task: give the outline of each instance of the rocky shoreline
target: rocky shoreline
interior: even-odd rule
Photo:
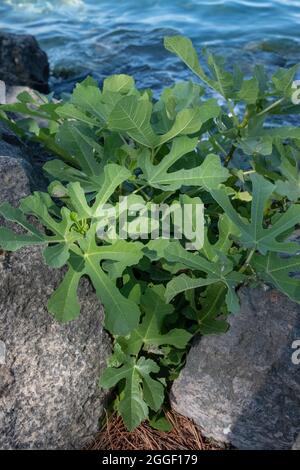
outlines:
[[[4,81],[10,86],[27,86],[43,93],[49,93],[49,64],[47,55],[39,46],[35,38],[29,35],[19,35],[0,32],[0,80]]]
[[[110,341],[102,326],[103,312],[94,293],[87,282],[82,283],[79,295],[82,305],[82,314],[78,320],[66,325],[59,324],[49,314],[46,307],[48,296],[61,280],[63,272],[50,270],[45,264],[39,247],[30,247],[15,253],[0,252],[0,338],[5,347],[5,356],[0,363],[0,449],[80,449],[91,439],[98,429],[99,421],[104,409],[106,395],[98,386],[98,378],[104,369],[110,350]],[[0,202],[7,201],[16,206],[19,199],[30,194],[30,184],[27,176],[28,166],[25,159],[12,157],[0,156]]]
[[[82,449],[99,430],[99,420],[103,413],[107,395],[98,387],[98,379],[106,364],[106,360],[111,351],[110,339],[102,327],[103,314],[95,295],[87,281],[82,284],[80,291],[82,314],[79,319],[67,325],[59,325],[47,312],[47,298],[59,283],[63,273],[49,269],[44,263],[40,247],[24,249],[16,253],[7,253],[0,251],[0,339],[1,343],[0,378],[0,449]],[[0,78],[7,86],[2,101],[13,102],[19,92],[33,88],[45,92],[49,91],[48,84],[49,73],[47,55],[39,49],[35,39],[29,36],[4,35],[0,34]],[[21,198],[28,196],[33,190],[45,188],[46,180],[42,178],[41,168],[44,158],[37,146],[24,144],[0,121],[0,203],[7,201],[16,206]],[[18,65],[13,67],[15,61]]]

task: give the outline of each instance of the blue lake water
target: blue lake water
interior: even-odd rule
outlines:
[[[271,71],[277,66],[286,67],[300,61],[300,0],[159,0],[7,0],[0,0],[0,30],[19,33],[30,33],[37,37],[43,49],[48,53],[52,72],[52,84],[57,91],[62,91],[71,87],[74,82],[88,73],[92,74],[101,81],[106,76],[113,73],[128,73],[134,75],[139,86],[144,87],[150,86],[158,91],[165,85],[186,77],[190,74],[177,60],[164,50],[162,40],[165,35],[184,34],[191,38],[199,51],[204,45],[227,58],[230,63],[238,62],[247,72],[254,63],[265,63]]]

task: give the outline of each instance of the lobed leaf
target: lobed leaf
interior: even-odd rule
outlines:
[[[253,198],[251,208],[251,218],[250,222],[245,222],[235,210],[231,204],[228,197],[223,189],[212,190],[211,194],[240,232],[240,241],[245,248],[257,249],[261,254],[265,254],[269,251],[288,253],[294,253],[299,249],[296,243],[284,241],[278,241],[278,237],[282,237],[284,233],[299,223],[300,217],[300,206],[293,205],[289,207],[287,211],[277,219],[271,227],[263,228],[264,210],[266,205],[275,189],[274,185],[260,175],[252,174],[251,177]]]
[[[282,292],[295,302],[300,303],[300,280],[296,276],[300,271],[300,255],[286,258],[274,253],[269,253],[265,256],[257,254],[252,258],[251,265],[260,276],[260,277],[274,286],[280,291]]]
[[[194,151],[197,143],[197,138],[181,137],[174,139],[170,152],[162,160],[159,164],[155,165],[151,164],[150,156],[148,155],[140,159],[140,165],[144,173],[144,177],[150,186],[166,191],[180,189],[183,185],[200,187],[206,190],[210,190],[217,187],[228,178],[229,174],[228,170],[222,166],[220,159],[217,155],[212,154],[208,155],[200,166],[187,170],[183,169],[178,171],[169,172],[170,168],[182,157],[187,154]]]

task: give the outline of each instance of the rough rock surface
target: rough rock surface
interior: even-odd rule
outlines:
[[[46,309],[47,299],[62,277],[62,273],[44,266],[40,248],[27,248],[15,253],[4,253],[0,251],[0,437],[0,449],[26,449],[30,448],[57,449],[82,448],[96,431],[106,398],[97,383],[110,351],[110,342],[101,325],[103,316],[103,312],[95,295],[86,280],[81,286],[79,295],[82,306],[82,313],[78,319],[66,325],[60,325],[50,316]],[[0,157],[0,202],[7,200],[16,205],[18,198],[28,195],[29,184],[22,160],[5,157]]]
[[[11,86],[7,85],[4,81],[0,80],[0,104],[12,104],[18,102],[18,95],[25,92],[31,95],[36,101],[41,103],[41,99],[39,93],[31,88],[27,86]]]
[[[10,85],[25,85],[44,93],[49,93],[48,81],[49,77],[49,66],[47,56],[45,52],[41,50],[35,38],[30,35],[19,35],[8,33],[0,32],[0,79]]]
[[[12,205],[17,206],[20,199],[27,196],[30,192],[30,183],[26,171],[30,170],[30,165],[26,161],[21,158],[21,149],[18,149],[20,156],[18,159],[0,155],[0,202],[9,201]],[[0,150],[3,150],[5,143],[0,141]],[[6,144],[11,151],[12,146]]]
[[[2,167],[0,178],[1,179],[0,192],[5,191],[8,196],[17,200],[25,195],[19,194],[14,181],[14,174],[11,168],[8,172],[8,167],[11,165],[16,165],[16,171],[21,168],[23,175],[25,169],[29,182],[27,181],[28,189],[30,185],[31,191],[40,190],[44,191],[49,183],[46,179],[44,174],[42,168],[45,163],[51,156],[37,144],[33,143],[28,144],[24,144],[4,123],[0,121],[0,159],[6,158],[5,163],[2,159]],[[21,166],[13,160],[19,160],[23,163]],[[21,174],[18,174],[17,177],[23,178]],[[7,179],[11,179],[10,184]],[[27,190],[26,195],[29,194]]]
[[[230,317],[231,328],[227,334],[207,336],[196,342],[189,353],[186,366],[172,388],[172,403],[176,410],[194,419],[206,435],[223,442],[228,442],[241,449],[290,449],[299,447],[300,423],[300,366],[292,363],[292,342],[300,338],[300,306],[290,301],[286,297],[274,290],[254,289],[244,288],[241,292],[241,313]]]
[[[0,157],[25,158],[26,158],[26,153],[24,153],[24,148],[16,136],[0,121]]]

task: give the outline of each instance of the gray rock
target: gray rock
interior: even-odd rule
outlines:
[[[0,79],[7,83],[8,86],[17,85],[28,86],[43,93],[49,93],[49,88],[48,84],[49,76],[49,66],[47,56],[45,52],[41,50],[35,38],[30,35],[19,35],[8,33],[0,32]]]
[[[30,95],[36,102],[42,103],[42,101],[38,92],[27,86],[7,86],[5,82],[1,80],[0,81],[0,104],[13,104],[17,102],[19,102],[18,97],[21,93],[26,93]]]
[[[299,434],[292,448],[292,450],[300,450],[300,434]]]
[[[186,365],[180,376],[174,383],[171,394],[172,404],[176,410],[194,419],[206,435],[222,442],[230,443],[239,449],[291,449],[300,433],[300,366],[292,363],[292,342],[300,337],[300,306],[290,301],[286,297],[274,290],[252,289],[245,288],[240,292],[241,300],[241,313],[230,317],[231,328],[227,334],[207,336],[195,342],[188,356]]]
[[[20,199],[27,196],[30,192],[30,183],[26,171],[30,170],[30,166],[27,161],[23,160],[21,157],[21,152],[18,148],[20,159],[12,158],[8,156],[0,156],[0,202],[9,201],[12,205],[17,206]],[[9,152],[16,152],[11,145],[7,144],[5,145],[9,148]],[[4,148],[3,142],[0,142],[0,151]]]
[[[49,297],[62,278],[63,272],[48,268],[44,265],[40,248],[30,247],[15,253],[6,253],[0,250],[0,338],[1,348],[0,373],[0,449],[78,449],[83,447],[97,431],[100,419],[107,396],[98,387],[98,378],[104,368],[111,347],[109,338],[102,328],[103,311],[88,281],[83,282],[79,292],[82,308],[81,316],[77,320],[65,325],[58,324],[47,311],[46,306]],[[29,182],[21,160],[1,157],[0,162],[0,202],[7,200],[16,205],[18,199],[28,194]]]
[[[40,190],[45,191],[49,183],[46,178],[42,168],[46,161],[54,157],[50,155],[37,144],[33,143],[24,144],[4,123],[0,121],[0,159],[2,163],[0,170],[0,191],[5,192],[18,201],[18,198],[24,196],[16,192],[10,190],[15,189],[14,176],[12,169],[8,170],[11,165],[16,165],[16,171],[21,168],[22,172],[26,171],[25,181],[31,191]],[[15,159],[21,161],[21,166],[16,162],[14,162]],[[11,178],[11,182],[9,184],[6,178]],[[17,176],[23,180],[21,175],[19,173]],[[6,200],[6,195],[2,197]],[[5,157],[5,161],[1,160]],[[29,190],[27,189],[26,196]]]
[[[6,88],[5,81],[4,83],[1,79],[0,82],[0,104],[6,104]]]
[[[9,130],[4,124],[0,122],[0,157],[23,158],[26,152],[24,146],[22,146],[17,137],[11,132]]]
[[[6,346],[4,342],[0,340],[0,365],[5,365],[6,361]]]

